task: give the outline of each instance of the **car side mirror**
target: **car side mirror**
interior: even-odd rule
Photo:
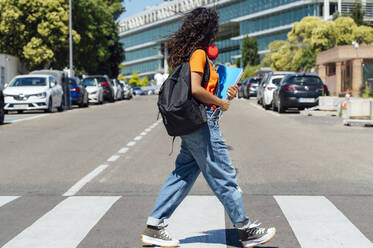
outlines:
[[[4,88],[7,88],[9,85],[8,84],[4,84]]]
[[[53,82],[51,82],[50,85],[51,88],[55,87],[56,84]]]

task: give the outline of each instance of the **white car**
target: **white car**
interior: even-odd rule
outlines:
[[[82,85],[84,85],[85,86],[88,93],[89,102],[91,103],[95,103],[102,104],[104,99],[103,98],[103,88],[96,78],[92,77],[88,77],[90,78],[85,78],[81,81]]]
[[[263,99],[262,104],[265,109],[269,109],[272,106],[273,96],[274,91],[276,90],[280,83],[283,77],[290,72],[273,72],[272,75],[269,76],[263,86]]]
[[[114,96],[115,100],[122,100],[123,98],[123,90],[121,86],[120,87],[118,80],[116,79],[112,79],[114,80],[111,80],[113,86],[114,92]]]
[[[24,110],[44,110],[47,112],[52,112],[55,107],[59,111],[63,111],[63,90],[61,85],[57,83],[56,79],[51,75],[34,74],[32,75],[27,75],[17,76],[7,85],[3,92],[4,93],[5,111],[18,111],[20,112]]]

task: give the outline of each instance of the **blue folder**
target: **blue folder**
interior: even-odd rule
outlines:
[[[239,81],[243,74],[243,69],[241,68],[230,67],[222,65],[219,65],[217,72],[219,76],[219,88],[218,86],[219,91],[217,92],[217,96],[222,99],[228,99],[227,91],[230,86],[236,85]]]

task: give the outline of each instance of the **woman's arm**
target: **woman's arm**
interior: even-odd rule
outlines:
[[[202,79],[203,75],[202,73],[195,72],[191,72],[191,88],[192,94],[196,99],[205,104],[210,104],[218,106],[224,111],[228,111],[230,104],[229,100],[223,99],[221,99],[216,96],[211,94],[205,89],[201,86]],[[230,99],[233,99],[237,93],[237,87],[230,87],[228,90],[228,95]]]
[[[229,102],[228,100],[224,100],[219,98],[214,95],[210,94],[207,90],[202,87],[201,85],[203,74],[198,72],[191,72],[191,88],[192,94],[196,99],[205,104],[210,104],[218,106],[224,111],[225,111],[229,109]]]

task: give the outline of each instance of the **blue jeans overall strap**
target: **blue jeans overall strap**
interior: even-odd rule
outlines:
[[[223,205],[231,220],[236,227],[239,228],[249,224],[249,219],[245,214],[242,200],[242,196],[238,188],[236,171],[232,164],[226,145],[222,137],[219,126],[219,114],[220,110],[214,112],[209,106],[206,111],[209,119],[206,125],[200,129],[190,134],[181,137],[181,149],[175,163],[175,170],[171,172],[163,186],[157,200],[153,211],[147,221],[147,225],[156,226],[160,226],[164,225],[164,219],[168,219],[183,200],[189,192],[200,173],[201,172],[212,190]]]

